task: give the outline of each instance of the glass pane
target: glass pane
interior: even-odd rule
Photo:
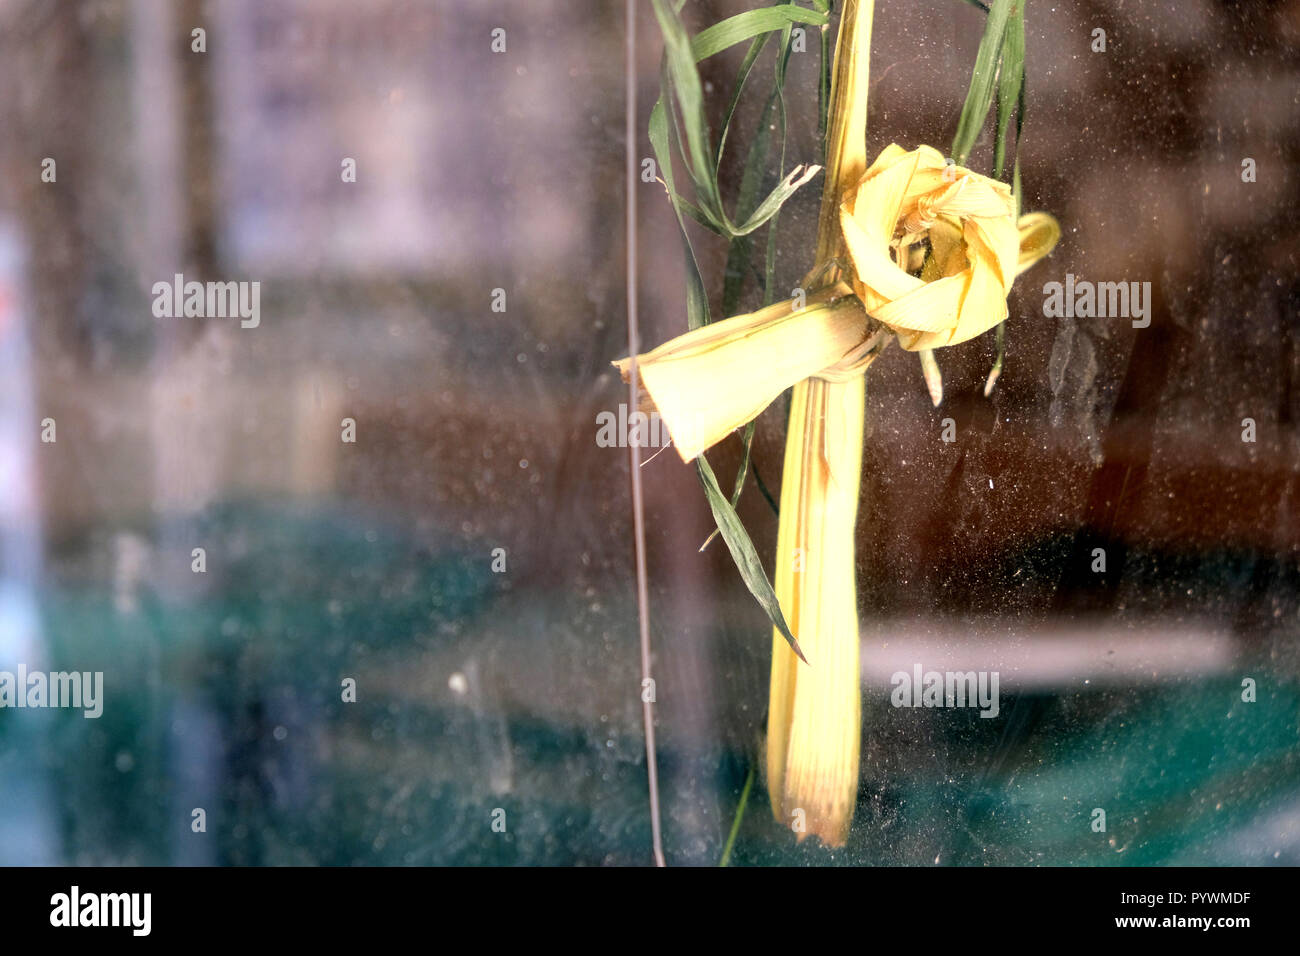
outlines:
[[[627,353],[624,5],[581,0],[437,2],[0,2],[0,352],[0,864],[645,864],[651,862],[627,390],[611,362]],[[1054,214],[1062,242],[1012,288],[1001,376],[986,397],[994,335],[937,350],[944,400],[933,406],[916,355],[894,345],[868,368],[862,479],[856,530],[862,729],[857,803],[845,848],[830,850],[773,817],[764,770],[772,629],[719,539],[696,473],[656,430],[640,466],[664,850],[670,864],[715,865],[722,856],[748,774],[756,775],[730,858],[733,864],[1298,864],[1300,609],[1299,289],[1290,217],[1298,132],[1295,9],[1189,3],[1027,6],[1026,113],[1018,151],[1025,209]],[[879,1],[871,47],[868,149],[951,146],[986,19],[975,3]],[[661,79],[662,34],[650,3],[637,22],[636,187],[640,337],[647,351],[687,331],[682,243],[646,133]],[[821,31],[793,34],[780,112],[764,113],[777,44],[763,48],[731,124],[718,172],[725,208],[734,211],[750,146],[764,129],[773,143],[759,182],[766,192],[799,163],[819,163]],[[726,310],[727,242],[688,223],[714,318],[762,306],[770,253],[774,300],[795,295],[814,263],[823,176],[816,176],[759,231]],[[788,393],[759,415],[740,516],[772,575],[787,419]],[[930,673],[997,677],[993,698],[977,706],[932,706],[898,689]],[[741,42],[699,65],[714,146],[746,48]],[[682,11],[692,33],[753,7],[738,0],[699,0]],[[742,459],[732,436],[708,454],[725,493]],[[967,164],[992,175],[993,117]],[[1129,301],[1081,303],[1121,282]]]

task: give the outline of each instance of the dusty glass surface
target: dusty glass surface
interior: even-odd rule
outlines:
[[[100,717],[72,708],[0,708],[0,863],[643,864],[650,861],[628,449],[599,444],[597,418],[628,400],[610,360],[625,355],[623,5],[591,2],[7,2],[0,8],[0,372],[0,670],[103,672]],[[1002,376],[986,399],[992,336],[938,352],[946,398],[932,408],[914,356],[894,347],[871,367],[857,552],[864,722],[860,792],[848,847],[831,853],[774,821],[759,779],[737,837],[733,864],[1300,864],[1300,371],[1296,207],[1298,6],[1283,3],[1028,4],[1028,114],[1020,153],[1026,208],[1052,211],[1064,228],[1061,246],[1015,285]],[[767,701],[771,630],[718,543],[698,552],[713,524],[695,475],[668,450],[642,467],[665,851],[671,864],[717,863],[749,768],[759,759]],[[984,17],[961,0],[876,3],[868,148],[951,143]],[[647,348],[686,330],[681,247],[663,188],[638,183],[641,332]],[[913,669],[999,673],[999,710],[893,707],[892,678]],[[1149,320],[1045,315],[1046,284],[1076,281],[1150,283]],[[817,161],[817,42],[790,57],[788,165]],[[176,275],[185,281],[259,283],[257,315],[162,317]],[[776,263],[781,296],[811,267],[820,179],[782,210]],[[638,155],[659,83],[660,37],[648,4],[639,22]],[[779,487],[786,403],[759,418],[754,464],[769,487]],[[739,508],[766,562],[775,548],[776,517],[753,486]],[[712,110],[720,118],[740,56],[736,49],[701,65]],[[700,235],[701,267],[717,310],[726,248]],[[694,30],[749,7],[741,2],[688,2],[684,14]],[[733,439],[709,454],[726,488],[740,457]],[[987,172],[993,150],[986,132],[970,163]],[[758,108],[747,99],[736,127],[750,136]],[[722,185],[734,190],[741,170],[732,150]]]

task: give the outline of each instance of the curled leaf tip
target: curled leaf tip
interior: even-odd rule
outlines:
[[[937,407],[941,404],[943,397],[943,387],[942,376],[932,350],[924,349],[919,352],[922,371],[933,406]]]
[[[800,660],[806,665],[811,666],[798,641],[793,636],[789,636],[787,639],[791,649]]]

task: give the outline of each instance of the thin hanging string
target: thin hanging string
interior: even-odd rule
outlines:
[[[637,137],[636,0],[625,0],[626,28],[625,74],[626,88],[625,123],[626,211],[626,282],[628,347],[631,358],[629,372],[629,409],[639,409],[639,383],[636,357],[640,350],[637,303],[637,217],[636,194],[637,169],[636,150]],[[666,866],[662,847],[653,703],[645,699],[644,688],[652,687],[648,597],[641,474],[641,450],[637,441],[629,441],[639,633],[641,659],[643,715],[653,851],[656,866]]]

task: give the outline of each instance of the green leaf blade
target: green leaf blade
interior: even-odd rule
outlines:
[[[1017,117],[1015,140],[1012,150],[1013,156],[1018,150],[1020,134],[1024,118],[1025,46],[1024,0],[1022,0],[1008,22],[1002,51],[997,90],[997,137],[995,143],[994,177],[1000,179],[1004,171],[1007,152],[1007,141],[1013,110]]]
[[[954,138],[952,152],[955,163],[964,165],[979,135],[993,102],[995,81],[1013,3],[1020,3],[1024,0],[993,0],[977,54],[970,85]]]
[[[703,30],[692,39],[691,48],[696,62],[702,61],[730,47],[759,35],[781,30],[793,24],[808,24],[819,27],[829,23],[828,14],[795,6],[791,3],[751,10],[725,19]]]
[[[755,547],[734,509],[719,487],[716,477],[704,456],[700,455],[695,459],[699,476],[718,528],[748,589],[767,614],[774,627],[781,633],[797,656],[807,664],[807,660],[785,618],[774,590],[763,568]]]

